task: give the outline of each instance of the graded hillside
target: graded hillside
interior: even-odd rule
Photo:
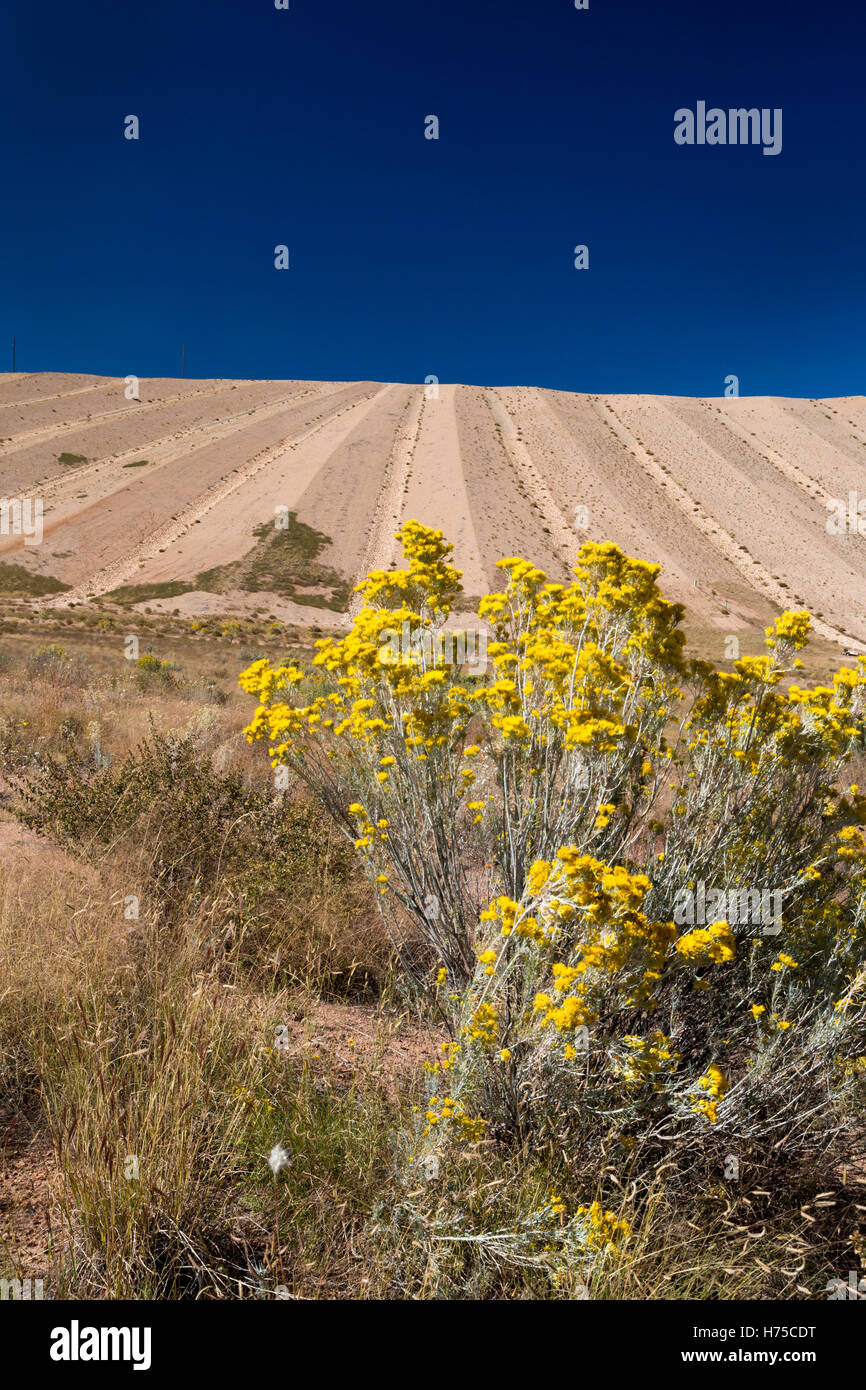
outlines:
[[[48,373],[0,375],[0,497],[43,499],[44,541],[30,546],[6,524],[0,535],[0,589],[58,606],[98,599],[176,608],[185,613],[263,609],[296,620],[341,622],[354,603],[352,587],[371,567],[386,567],[398,557],[393,531],[408,517],[442,529],[453,543],[469,597],[501,586],[495,561],[503,555],[524,554],[557,579],[567,578],[583,540],[612,540],[632,555],[662,564],[664,592],[687,605],[692,623],[727,634],[762,626],[780,607],[807,606],[820,636],[842,647],[866,648],[866,550],[855,526],[840,535],[828,530],[829,505],[857,492],[866,462],[866,399],[709,398],[579,394],[553,390],[442,385],[433,399],[422,386],[360,382],[141,379],[138,400],[126,399],[124,379]]]

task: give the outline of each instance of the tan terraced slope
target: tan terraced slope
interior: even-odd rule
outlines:
[[[400,383],[141,379],[139,401],[126,400],[124,379],[54,373],[0,375],[0,497],[42,498],[45,537],[39,546],[26,546],[21,536],[0,533],[0,561],[71,586],[39,602],[59,605],[107,596],[120,585],[148,585],[148,602],[192,612],[263,607],[292,617],[339,624],[357,604],[350,591],[367,570],[397,562],[393,531],[408,517],[442,528],[453,543],[467,594],[475,596],[500,584],[499,557],[524,554],[557,579],[566,579],[583,540],[612,540],[629,553],[663,565],[663,589],[706,626],[727,634],[764,624],[782,606],[808,606],[821,636],[840,645],[866,649],[866,537],[827,532],[828,504],[866,486],[866,402],[862,396],[824,400],[593,395],[532,388],[441,385],[433,395],[423,387]],[[272,581],[272,523],[292,513],[292,594]],[[180,582],[187,592],[162,594],[159,587]]]

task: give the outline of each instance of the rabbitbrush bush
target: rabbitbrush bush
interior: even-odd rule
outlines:
[[[586,1161],[588,1201],[569,1213],[555,1197],[484,1240],[520,1258],[565,1261],[615,1249],[628,1237],[625,1225],[591,1196],[604,1160],[614,1151],[640,1176],[665,1161],[682,1176],[697,1168],[718,1174],[727,1161],[792,1165],[845,1149],[864,1075],[866,800],[845,778],[845,766],[862,747],[866,660],[812,690],[787,680],[808,638],[809,614],[786,611],[767,632],[767,655],[736,661],[731,675],[685,656],[681,606],[665,601],[657,586],[658,567],[629,558],[612,544],[585,543],[571,585],[554,583],[524,559],[501,560],[507,587],[481,600],[478,618],[492,630],[487,676],[473,680],[437,659],[437,638],[460,585],[442,534],[410,521],[400,531],[406,567],[373,573],[359,587],[365,602],[347,637],[320,641],[312,672],[257,660],[240,681],[260,701],[247,736],[267,741],[273,765],[292,767],[356,844],[407,972],[435,1003],[451,1034],[440,1061],[429,1067],[429,1102],[407,1144],[407,1159],[429,1177],[479,1143],[558,1146]],[[676,903],[700,881],[729,890],[772,890],[783,911],[773,929],[723,920],[677,926]],[[406,623],[419,640],[400,654],[386,638]]]

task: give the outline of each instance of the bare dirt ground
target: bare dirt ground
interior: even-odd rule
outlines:
[[[256,543],[252,532],[283,508],[327,538],[316,560],[350,584],[397,559],[392,532],[408,517],[442,528],[453,544],[468,596],[502,584],[494,562],[505,555],[524,554],[559,580],[567,577],[583,540],[611,540],[638,557],[662,564],[664,592],[688,605],[696,621],[723,634],[759,628],[782,606],[807,606],[820,636],[839,647],[866,648],[866,548],[855,524],[840,535],[828,531],[828,505],[858,490],[866,461],[866,400],[597,396],[529,388],[439,387],[434,397],[420,386],[374,383],[141,380],[139,400],[126,400],[123,379],[41,373],[0,376],[0,495],[43,498],[46,530],[42,545],[26,547],[21,536],[0,533],[0,560],[73,587],[41,601],[60,606],[100,598],[121,584],[192,582],[202,571],[243,558]],[[153,598],[191,613],[247,609],[250,599],[243,591],[216,594],[194,590],[177,598]],[[260,593],[254,598],[274,610],[292,600]]]
[[[445,1034],[416,1026],[408,1019],[397,1014],[383,1013],[365,1005],[335,1003],[314,999],[301,1017],[288,1023],[288,1057],[302,1054],[315,1063],[327,1063],[329,1075],[338,1083],[348,1084],[365,1070],[374,1070],[392,1097],[401,1093],[407,1083],[420,1075],[423,1063],[441,1060],[440,1046],[445,1040]]]
[[[0,1110],[0,1269],[5,1278],[31,1279],[30,1296],[35,1299],[40,1296],[34,1281],[43,1280],[42,1296],[50,1298],[58,1260],[65,1241],[59,1198],[59,1168],[52,1144],[45,1134],[32,1127],[26,1117],[13,1112]]]

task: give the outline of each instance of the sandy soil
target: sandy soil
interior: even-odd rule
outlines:
[[[141,380],[141,401],[125,401],[122,379],[44,373],[0,376],[0,495],[43,497],[46,533],[42,546],[25,547],[20,536],[0,536],[0,558],[74,585],[56,604],[99,596],[121,583],[187,580],[207,568],[241,558],[254,545],[253,529],[283,506],[330,539],[317,559],[351,582],[398,559],[393,536],[399,522],[412,517],[442,528],[453,543],[467,594],[476,595],[502,582],[494,562],[503,555],[525,554],[557,578],[567,577],[583,539],[611,539],[631,553],[663,565],[665,592],[688,605],[698,621],[723,633],[764,624],[780,606],[809,606],[820,634],[842,646],[866,647],[866,547],[856,530],[837,536],[827,531],[828,504],[861,488],[866,460],[866,400],[598,396],[525,388],[440,387],[437,400],[417,386],[374,383]],[[188,594],[165,602],[191,612],[286,606],[276,596]],[[83,455],[85,462],[60,464],[61,453]]]

